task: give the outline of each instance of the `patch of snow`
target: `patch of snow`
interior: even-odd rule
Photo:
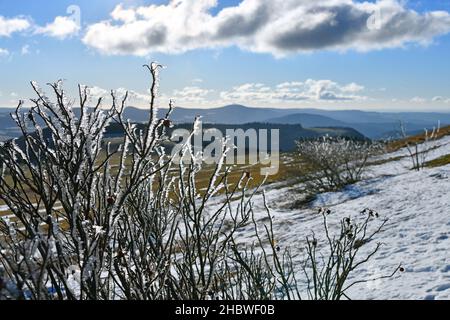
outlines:
[[[383,245],[372,259],[354,274],[354,280],[361,280],[390,274],[397,266],[402,265],[406,271],[390,278],[360,284],[350,288],[349,296],[354,299],[450,299],[450,165],[434,168],[426,168],[418,172],[411,170],[411,161],[408,156],[399,160],[372,166],[367,179],[346,188],[340,192],[319,194],[311,209],[286,210],[280,203],[285,203],[289,197],[300,185],[274,189],[270,185],[265,187],[266,198],[274,218],[274,229],[277,241],[283,247],[290,247],[294,253],[294,262],[299,264],[302,257],[302,249],[305,244],[305,239],[313,230],[316,234],[321,231],[322,217],[316,214],[318,207],[327,207],[333,210],[329,220],[330,226],[338,226],[340,220],[349,216],[355,219],[364,208],[374,209],[383,218],[389,219],[384,231],[377,238]],[[436,148],[428,153],[427,161],[435,159],[450,153],[450,136],[431,142]],[[260,223],[264,223],[265,212],[261,195],[256,195],[253,202],[255,214]],[[249,243],[254,240],[246,229],[239,232],[240,240]],[[382,156],[387,159],[402,155],[407,156],[407,150],[403,148],[397,152]],[[302,273],[297,277],[302,278]]]

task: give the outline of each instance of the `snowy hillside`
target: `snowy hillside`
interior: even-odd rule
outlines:
[[[355,280],[370,279],[390,274],[399,265],[404,266],[404,272],[396,274],[393,278],[373,281],[356,285],[350,289],[349,294],[351,299],[450,299],[450,165],[434,168],[425,169],[419,172],[412,171],[409,157],[370,167],[369,178],[350,186],[341,192],[320,194],[310,208],[295,210],[285,209],[299,194],[294,192],[301,186],[284,187],[276,189],[270,186],[266,186],[266,197],[273,215],[279,246],[293,248],[295,258],[300,261],[306,237],[314,231],[316,235],[322,231],[321,216],[316,214],[319,207],[328,207],[333,211],[329,217],[330,226],[336,226],[340,219],[349,216],[356,220],[364,208],[370,208],[379,213],[380,217],[389,219],[384,231],[374,240],[384,244],[375,257],[357,271]],[[433,143],[435,148],[429,153],[427,160],[431,160],[450,153],[450,137],[445,137]],[[260,197],[255,198],[255,207],[263,222],[264,209]],[[406,150],[402,149],[380,158],[388,159],[408,154]],[[242,235],[242,241],[252,241],[245,238],[245,231]],[[368,249],[376,243],[370,243],[366,245]]]

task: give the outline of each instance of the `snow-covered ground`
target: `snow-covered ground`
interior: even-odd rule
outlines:
[[[367,179],[351,186],[340,192],[328,193],[319,195],[311,207],[306,209],[288,210],[286,205],[292,202],[297,195],[295,191],[300,186],[293,186],[275,189],[270,185],[266,187],[266,198],[274,218],[275,232],[278,236],[278,243],[282,246],[289,246],[298,252],[294,260],[302,259],[301,249],[304,245],[304,240],[313,230],[316,234],[322,230],[322,219],[320,215],[314,214],[319,206],[331,208],[330,226],[336,226],[340,219],[348,216],[357,217],[364,208],[369,208],[378,212],[381,218],[389,219],[384,231],[374,240],[384,244],[372,260],[358,270],[355,275],[356,280],[369,279],[390,274],[397,266],[402,265],[405,271],[390,278],[356,285],[348,292],[352,299],[450,299],[450,165],[434,168],[427,168],[419,172],[410,170],[412,161],[407,157],[401,159],[370,167]],[[431,160],[450,153],[450,136],[434,142],[435,149],[429,152],[427,160]],[[255,210],[261,218],[264,210],[261,199],[254,198]],[[405,149],[383,156],[386,159],[408,154]],[[242,241],[249,241],[243,232]],[[375,244],[369,242],[367,250]]]

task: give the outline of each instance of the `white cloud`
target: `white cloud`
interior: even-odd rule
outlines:
[[[430,100],[434,102],[440,102],[448,100],[441,96],[435,96],[437,97],[432,97],[434,98]]]
[[[382,99],[373,98],[364,94],[373,90],[357,83],[340,83],[330,80],[320,80],[308,79],[304,81],[292,81],[269,85],[262,83],[245,83],[225,90],[219,91],[199,86],[188,86],[170,91],[162,92],[158,100],[160,106],[167,106],[170,100],[174,101],[176,106],[205,108],[222,106],[228,104],[237,103],[257,107],[297,107],[306,106],[322,108],[359,108],[363,107],[378,110],[383,103],[387,105],[387,109],[394,105],[398,108],[409,110],[413,107],[421,107],[426,106],[425,102],[435,101],[439,108],[443,108],[450,104],[450,98],[438,96],[432,99],[427,99],[419,96],[409,99],[390,98]],[[129,90],[128,105],[142,108],[148,106],[150,96],[148,91],[140,92]],[[111,91],[96,86],[88,88],[94,103],[99,97],[103,97],[103,106],[109,106],[111,102]],[[114,90],[119,101],[123,98],[127,90],[122,87]]]
[[[425,103],[426,101],[426,99],[421,97],[413,97],[410,101],[410,102],[417,103]]]
[[[171,99],[178,105],[187,106],[200,106],[211,102],[209,95],[215,92],[214,90],[207,89],[194,86],[188,86],[181,89],[175,89],[170,94],[166,93],[162,93],[158,98],[161,105],[168,104]],[[131,90],[122,87],[114,90],[115,93],[118,100],[122,99],[128,90],[128,104],[133,106],[140,107],[147,106],[151,99],[149,92],[145,92],[143,93]],[[105,104],[111,103],[111,90],[107,90],[97,86],[88,86],[88,91],[91,98],[92,99],[96,100],[101,97]]]
[[[30,46],[28,45],[24,45],[23,47],[22,45],[21,51],[21,55],[26,55],[30,53]]]
[[[342,86],[342,91],[347,92],[353,93],[358,92],[364,90],[364,86],[359,85],[355,83],[351,83],[347,85],[343,87]]]
[[[447,104],[450,103],[450,98],[445,97],[441,96],[436,96],[432,98],[432,101],[438,103],[443,103]]]
[[[146,93],[140,93],[132,90],[127,90],[126,88],[121,87],[114,90],[113,91],[118,101],[121,101],[124,97],[127,91],[128,91],[128,101],[129,105],[143,106],[150,101],[150,95]],[[100,97],[105,104],[109,104],[112,102],[111,91],[97,86],[87,86],[88,90],[88,94],[91,99],[97,101]]]
[[[151,5],[128,8],[118,5],[111,14],[111,19],[96,23],[89,26],[82,40],[85,44],[105,54],[128,54],[144,56],[152,52],[178,53],[199,48],[218,48],[235,46],[254,52],[270,53],[276,56],[320,50],[350,50],[365,51],[401,47],[409,43],[429,44],[435,37],[450,32],[450,13],[443,11],[419,13],[407,8],[405,1],[395,0],[380,0],[376,2],[349,0],[302,0],[243,0],[239,5],[222,9],[215,15],[210,14],[211,9],[217,6],[217,0],[172,0],[168,5]]]
[[[76,21],[70,17],[61,16],[57,16],[54,21],[50,23],[43,27],[36,27],[35,33],[39,34],[43,34],[52,37],[60,39],[64,39],[68,37],[78,33],[80,29],[80,27]]]
[[[0,48],[0,57],[4,57],[9,55],[9,51],[6,49]]]
[[[110,91],[104,89],[97,86],[90,87],[88,86],[88,91],[91,96],[96,99],[101,98],[99,97],[103,98],[107,97],[110,93]]]
[[[125,9],[122,4],[118,4],[115,8],[111,13],[111,17],[116,20],[118,21],[122,21],[128,23],[132,22],[136,20],[136,14],[135,10],[131,9]]]
[[[30,22],[27,20],[23,18],[11,18],[9,19],[4,17],[0,15],[0,37],[4,36],[8,37],[12,34],[16,32],[24,31],[30,27]]]
[[[240,86],[235,87],[230,91],[224,91],[219,94],[224,101],[246,103],[250,102],[269,103],[285,102],[306,101],[342,101],[365,100],[366,96],[357,95],[358,92],[362,91],[364,87],[355,83],[345,85],[341,85],[330,80],[317,80],[309,79],[304,82],[284,82],[272,87],[261,84],[248,83]]]
[[[195,104],[203,104],[207,102],[208,95],[214,92],[213,90],[206,89],[195,86],[190,86],[182,88],[181,90],[174,90],[171,97],[176,103],[180,105]]]

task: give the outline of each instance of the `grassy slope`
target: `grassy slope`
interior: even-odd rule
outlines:
[[[423,143],[425,140],[425,133],[417,135],[394,141],[388,144],[388,151],[393,152],[405,147],[409,144],[413,145],[419,143]],[[426,161],[425,166],[428,167],[437,167],[446,165],[450,163],[450,154],[438,158],[427,162]],[[437,134],[437,140],[445,136],[450,135],[450,125],[445,127],[441,128]]]
[[[388,144],[388,152],[393,152],[405,147],[409,144],[423,143],[425,140],[425,134],[423,133],[424,134],[420,134],[412,136],[406,138],[393,141]],[[447,127],[440,128],[439,132],[437,134],[437,139],[439,139],[447,135],[450,135],[450,126],[445,126]]]
[[[450,164],[450,154],[449,154],[442,157],[429,161],[424,165],[427,167],[437,167],[446,165]]]

